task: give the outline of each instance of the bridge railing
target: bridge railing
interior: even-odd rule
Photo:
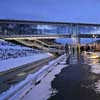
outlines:
[[[21,34],[19,35],[6,35],[0,34],[0,38],[4,38],[11,39],[9,38],[14,39],[21,39],[30,38],[35,39],[48,38],[53,38],[51,39],[60,38],[72,38],[71,34],[52,34],[54,35],[50,34],[42,34],[38,35],[40,34],[34,35]],[[77,37],[82,38],[92,38],[97,37],[95,38],[100,38],[100,34],[78,34]]]
[[[11,34],[13,35],[6,35],[0,34],[0,38],[22,38],[29,37],[40,38],[44,38],[42,37],[46,38],[44,37],[49,38],[65,38],[63,37],[67,38],[65,37],[70,37],[70,35],[64,34],[43,34],[37,35],[39,34],[35,35],[28,35],[24,34],[16,35]]]

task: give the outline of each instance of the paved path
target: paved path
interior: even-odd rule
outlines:
[[[70,60],[69,64],[67,68],[63,68],[61,72],[56,77],[52,82],[51,84],[53,89],[57,90],[58,92],[53,96],[49,97],[49,99],[47,100],[100,100],[100,95],[96,94],[96,93],[93,88],[94,88],[94,83],[98,77],[99,76],[96,76],[91,73],[90,72],[90,68],[92,67],[86,64],[81,64],[85,62],[84,61],[81,56],[80,60],[77,60],[77,58],[71,57]],[[73,63],[74,61],[74,65]]]
[[[41,83],[36,86],[36,87],[32,89],[32,91],[27,94],[23,99],[24,100],[100,100],[100,95],[95,92],[93,88],[94,88],[94,83],[98,77],[90,72],[90,70],[91,66],[87,64],[84,64],[84,60],[82,58],[77,60],[77,57],[70,57],[67,63],[70,63],[66,65],[66,59],[65,59],[61,62],[54,68],[52,72],[51,72],[43,79]]]

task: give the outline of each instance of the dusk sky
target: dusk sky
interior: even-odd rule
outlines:
[[[34,20],[51,21],[55,21],[72,22],[77,22],[94,23],[100,23],[100,0],[0,0],[0,19],[19,19]]]

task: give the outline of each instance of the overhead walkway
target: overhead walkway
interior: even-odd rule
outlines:
[[[49,35],[49,32],[47,36],[46,34],[44,35],[45,34],[41,35],[31,35],[33,34],[29,35],[24,34],[22,35],[12,35],[14,34],[8,35],[0,35],[0,38],[3,39],[11,40],[18,39],[31,39],[29,40],[38,39],[51,39],[64,38],[71,38],[75,36],[68,34],[70,33],[66,34],[68,33],[64,34],[61,34],[57,35],[59,34]],[[100,34],[95,34],[91,33],[93,34],[78,34],[77,37],[82,38],[92,38],[97,37],[95,38],[100,38]]]
[[[82,38],[93,38],[94,34],[96,38],[100,38],[100,33],[93,31],[97,29],[95,28],[100,28],[100,24],[84,23],[78,23],[62,22],[53,22],[37,21],[33,21],[17,20],[0,20],[0,38],[4,38],[12,40],[13,39],[48,39],[65,38],[72,38],[74,33],[75,35],[76,33],[77,37]],[[81,28],[83,32],[84,29],[88,30],[81,33]],[[56,27],[56,30],[52,29]],[[47,26],[47,28],[44,27]],[[87,28],[90,27],[90,29]],[[8,28],[11,27],[13,28]],[[93,30],[92,32],[90,31]],[[40,30],[39,28],[40,26]],[[49,30],[48,28],[49,26]],[[65,30],[67,31],[64,31]]]
[[[32,35],[34,34],[26,35],[27,34],[20,35],[22,34],[18,35],[20,34],[16,35],[18,34],[14,35],[13,34],[9,35],[4,35],[0,34],[0,38],[9,39],[7,40],[20,39],[32,39],[30,40],[35,39],[51,39],[64,38],[71,38],[71,35],[63,35],[59,34],[58,36],[58,34],[52,35],[45,35],[47,34],[40,35],[42,34],[38,35]]]

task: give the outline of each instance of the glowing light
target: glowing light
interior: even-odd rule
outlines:
[[[91,58],[94,59],[100,57],[98,56],[94,53],[93,53],[87,58]]]
[[[18,76],[23,76],[27,73],[23,72],[18,74],[16,75]]]

